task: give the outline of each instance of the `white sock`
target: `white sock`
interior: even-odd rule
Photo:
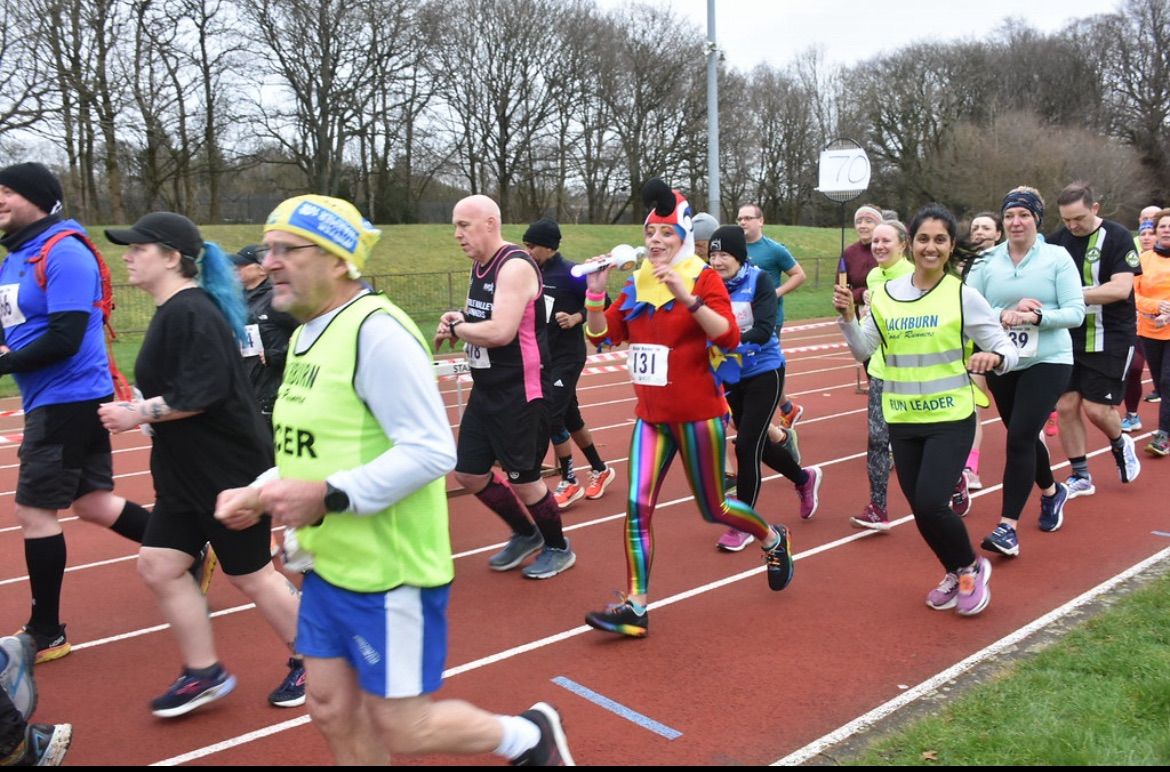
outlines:
[[[502,716],[495,716],[500,723],[502,731],[502,739],[499,746],[495,749],[494,753],[508,760],[514,760],[530,749],[536,746],[540,739],[540,729],[536,724],[525,718],[518,716]]]

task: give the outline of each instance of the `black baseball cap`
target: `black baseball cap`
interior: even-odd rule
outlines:
[[[258,251],[261,246],[253,244],[242,248],[230,258],[235,266],[240,267],[253,264],[261,264],[262,258]]]
[[[114,244],[123,245],[157,243],[175,250],[190,258],[197,258],[203,250],[204,242],[196,225],[185,216],[170,212],[155,212],[143,216],[129,229],[106,229],[105,234],[108,240]]]

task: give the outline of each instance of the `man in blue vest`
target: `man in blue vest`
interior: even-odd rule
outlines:
[[[9,252],[0,269],[0,316],[5,340],[0,351],[0,375],[11,374],[21,391],[25,422],[14,508],[21,527],[32,596],[32,612],[24,629],[36,640],[38,663],[66,656],[71,649],[59,618],[60,596],[66,562],[66,544],[56,513],[70,507],[79,518],[108,528],[140,544],[149,514],[141,506],[114,495],[110,438],[98,419],[97,406],[112,399],[113,387],[102,326],[100,271],[96,259],[82,240],[72,235],[53,240],[62,233],[85,235],[80,223],[62,218],[63,196],[61,184],[51,171],[39,163],[19,163],[0,170],[0,244]],[[34,269],[35,260],[44,262],[43,272]]]

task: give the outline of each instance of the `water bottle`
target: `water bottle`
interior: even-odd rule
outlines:
[[[571,270],[571,274],[576,277],[580,277],[603,270],[611,266],[623,271],[629,271],[635,268],[638,260],[645,255],[646,251],[644,247],[634,247],[628,244],[619,244],[611,249],[609,255],[606,259],[593,263],[587,263],[574,266]]]

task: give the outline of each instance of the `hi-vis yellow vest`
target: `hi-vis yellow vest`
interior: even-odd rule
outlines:
[[[276,463],[282,478],[318,481],[337,471],[358,467],[381,455],[393,445],[365,404],[359,398],[353,386],[358,356],[358,333],[363,322],[374,313],[389,313],[429,352],[428,346],[413,321],[380,293],[361,296],[338,313],[305,353],[296,354],[303,327],[297,328],[290,341],[284,377],[273,412]],[[329,583],[356,592],[384,592],[401,585],[435,587],[451,583],[454,574],[448,531],[448,513],[444,479],[438,478],[387,509],[371,515],[329,513],[320,525],[298,528],[296,534],[299,544],[314,555],[314,571]]]
[[[960,420],[972,415],[975,406],[974,387],[966,369],[966,360],[969,349],[964,347],[962,333],[963,323],[960,279],[948,274],[932,289],[915,301],[898,301],[889,295],[887,286],[874,293],[871,299],[871,310],[881,336],[885,367],[882,408],[887,423],[929,423]]]

